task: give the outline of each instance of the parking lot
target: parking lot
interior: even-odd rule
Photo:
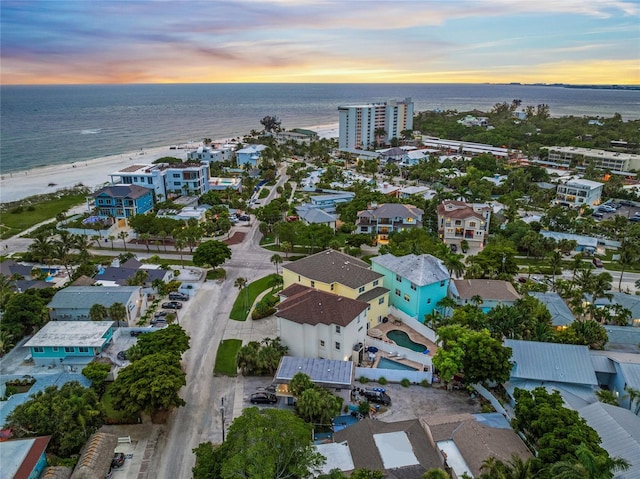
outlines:
[[[640,206],[632,206],[622,205],[613,212],[606,212],[599,210],[597,206],[593,209],[598,213],[602,213],[602,217],[601,220],[610,219],[616,216],[621,216],[625,218],[631,219],[636,216],[640,216]],[[594,217],[597,221],[599,219]]]

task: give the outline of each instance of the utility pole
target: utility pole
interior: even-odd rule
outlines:
[[[222,435],[222,442],[226,441],[225,440],[225,412],[224,401],[224,397],[222,397],[221,400],[221,405],[219,409],[219,411],[221,415]]]

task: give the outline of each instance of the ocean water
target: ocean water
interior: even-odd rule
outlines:
[[[496,103],[519,98],[526,105],[548,104],[552,115],[610,116],[617,112],[627,119],[640,118],[640,91],[592,89],[578,89],[538,86],[471,84],[174,84],[160,85],[0,86],[0,168],[3,173],[56,164],[67,163],[135,151],[139,149],[198,141],[206,137],[214,139],[240,137],[253,129],[261,130],[260,119],[267,115],[277,115],[286,129],[338,123],[337,106],[412,97],[416,111],[454,109],[461,111],[474,109],[487,110]]]

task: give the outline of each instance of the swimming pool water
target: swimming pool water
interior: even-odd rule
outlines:
[[[417,369],[413,367],[385,358],[381,358],[378,363],[377,368],[383,369],[400,370],[405,370],[416,371]]]
[[[403,347],[419,352],[424,352],[428,347],[422,344],[416,343],[409,338],[408,334],[403,331],[399,330],[392,330],[387,332],[387,337],[393,341],[399,346]]]

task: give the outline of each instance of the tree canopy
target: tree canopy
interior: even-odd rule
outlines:
[[[161,353],[175,353],[180,356],[189,349],[189,344],[190,338],[180,325],[172,324],[167,327],[154,332],[138,336],[136,347],[132,352],[134,354],[128,354],[129,359],[136,360],[145,356]]]
[[[225,244],[216,240],[210,240],[200,244],[196,249],[193,255],[193,261],[196,266],[209,266],[214,269],[223,264],[226,260],[231,258],[231,249]]]

